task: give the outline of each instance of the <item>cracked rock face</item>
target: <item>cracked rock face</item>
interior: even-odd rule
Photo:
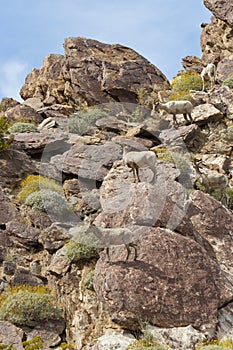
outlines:
[[[65,38],[64,46],[65,52],[64,56],[52,54],[48,56],[44,59],[43,66],[39,69],[33,69],[31,73],[26,77],[25,83],[21,90],[21,96],[24,100],[31,98],[38,98],[46,105],[51,105],[55,103],[67,103],[71,105],[77,103],[90,105],[111,102],[126,102],[137,103],[137,92],[138,88],[144,88],[149,92],[162,90],[168,88],[169,84],[167,79],[160,70],[132,49],[118,44],[107,44],[99,42],[95,40],[79,37]]]
[[[134,233],[139,237],[137,241],[138,251],[138,259],[124,264],[125,250],[120,246],[111,248],[111,263],[106,262],[104,253],[96,264],[94,283],[95,291],[104,304],[111,315],[112,320],[129,329],[134,329],[140,320],[145,320],[160,327],[172,327],[191,324],[195,327],[215,327],[218,307],[220,306],[220,299],[226,301],[230,296],[224,289],[220,273],[216,264],[196,242],[173,232],[162,228],[134,227]]]

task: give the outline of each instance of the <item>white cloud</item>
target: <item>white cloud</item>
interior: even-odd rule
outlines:
[[[4,97],[9,97],[13,98],[17,100],[21,100],[19,93],[20,90],[24,82],[24,79],[26,75],[28,64],[23,62],[21,62],[14,60],[15,61],[10,61],[5,63],[1,65],[0,70],[0,94]]]

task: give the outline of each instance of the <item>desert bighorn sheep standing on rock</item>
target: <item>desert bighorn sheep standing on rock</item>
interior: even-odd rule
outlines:
[[[226,188],[228,184],[228,177],[223,174],[219,173],[216,171],[210,171],[206,170],[202,172],[197,161],[198,160],[194,160],[194,168],[196,172],[195,183],[198,182],[202,185],[204,186],[206,191],[211,194],[212,191],[219,188],[221,196],[220,200],[226,199],[226,203],[228,203],[228,196],[226,190]]]
[[[159,103],[156,107],[156,109],[160,109],[165,111],[168,113],[173,115],[173,118],[174,124],[178,125],[177,119],[176,118],[176,114],[183,114],[184,117],[187,122],[188,122],[188,120],[187,116],[189,117],[191,124],[193,121],[191,114],[192,110],[193,110],[193,106],[191,102],[187,100],[183,100],[185,101],[171,101],[164,103]]]
[[[216,72],[216,68],[214,64],[212,63],[208,63],[207,66],[202,69],[201,75],[203,86],[202,91],[206,90],[205,89],[205,81],[210,81],[210,88],[212,89],[214,85],[215,81]]]
[[[128,147],[124,147],[123,150],[123,163],[133,170],[134,182],[141,182],[140,178],[139,177],[139,168],[148,167],[152,170],[153,174],[153,177],[151,182],[155,182],[154,181],[156,177],[156,163],[157,157],[154,151],[132,151],[128,152]]]
[[[110,262],[109,248],[112,246],[123,245],[124,245],[127,251],[127,256],[125,262],[128,261],[131,252],[130,249],[131,246],[134,250],[134,262],[137,258],[137,253],[136,244],[132,242],[132,231],[129,229],[125,227],[110,228],[106,228],[98,227],[92,224],[91,223],[88,229],[87,232],[95,233],[94,234],[97,238],[101,247],[106,248],[107,261]]]

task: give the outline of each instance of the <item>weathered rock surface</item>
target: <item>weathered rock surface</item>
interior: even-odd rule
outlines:
[[[124,46],[117,44],[105,44],[94,40],[78,37],[74,37],[65,39],[64,46],[65,52],[64,56],[52,54],[45,58],[41,69],[33,69],[31,73],[27,76],[25,83],[21,90],[21,97],[25,100],[29,98],[40,98],[44,105],[62,104],[67,103],[73,106],[78,100],[80,104],[87,103],[88,105],[104,103],[112,101],[127,102],[131,102],[136,103],[137,95],[137,89],[140,87],[146,88],[149,92],[161,90],[169,87],[169,83],[161,71],[133,50]]]
[[[228,210],[216,200],[212,197],[200,191],[195,191],[191,197],[191,203],[188,209],[187,213],[192,223],[193,227],[192,231],[196,240],[207,250],[210,256],[212,255],[219,263],[219,267],[225,272],[227,277],[233,282],[233,263],[232,259],[233,249],[232,240],[233,242],[233,217],[232,212]]]
[[[195,327],[215,328],[217,321],[217,309],[230,298],[230,293],[225,288],[217,265],[197,243],[190,239],[165,229],[157,228],[140,227],[134,231],[139,237],[137,241],[138,253],[138,260],[124,264],[124,252],[121,247],[113,248],[111,254],[111,263],[106,263],[104,253],[97,263],[95,271],[94,286],[97,294],[107,308],[114,321],[129,329],[136,329],[140,320],[146,320],[157,326],[166,327],[184,326],[191,324]]]
[[[8,121],[13,122],[20,122],[23,120],[27,120],[27,122],[30,122],[36,124],[36,125],[40,123],[43,119],[41,115],[33,108],[29,106],[21,104],[17,104],[16,106],[12,108],[7,110],[5,113],[6,117],[7,117]]]
[[[81,142],[71,147],[70,150],[61,155],[57,155],[51,158],[51,162],[57,169],[61,171],[65,174],[71,174],[77,176],[77,175],[81,178],[97,181],[103,181],[104,177],[106,176],[114,161],[121,158],[121,152],[122,154],[121,146],[117,144],[110,141],[101,144],[95,145],[88,145],[81,143]]]
[[[233,26],[233,4],[227,0],[204,0],[204,4],[214,15],[216,17],[226,22],[231,26]]]
[[[0,185],[4,188],[15,188],[27,175],[35,172],[35,165],[31,159],[23,152],[15,150],[9,150],[1,152],[0,163]]]
[[[60,152],[62,153],[66,151],[70,147],[67,142],[67,136],[64,132],[60,131],[53,132],[49,130],[45,130],[40,133],[14,133],[14,144],[18,149],[23,150],[27,153],[31,155],[35,155],[42,154],[44,151],[43,157],[45,161],[46,159],[54,153],[56,154]]]
[[[23,350],[24,348],[22,344],[22,342],[24,334],[23,330],[15,326],[9,322],[5,321],[0,321],[0,339],[2,340],[3,344],[9,345],[12,344],[18,349],[16,350]]]

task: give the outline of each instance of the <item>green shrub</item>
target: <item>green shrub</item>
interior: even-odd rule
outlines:
[[[202,89],[202,80],[200,74],[196,72],[186,72],[186,73],[179,75],[172,79],[171,84],[172,93],[170,96],[169,100],[192,100],[190,96],[190,90],[194,90],[201,91]]]
[[[0,117],[0,151],[5,149],[9,149],[13,140],[13,136],[12,136],[8,138],[6,136],[8,128],[8,122],[6,118],[4,117]]]
[[[99,249],[92,245],[92,243],[87,241],[85,243],[81,243],[74,240],[70,240],[65,246],[65,253],[68,258],[73,262],[78,262],[79,260],[86,259],[98,258],[99,256]]]
[[[158,342],[154,340],[136,340],[136,341],[129,346],[128,346],[126,350],[165,350],[168,348],[166,347],[165,347]]]
[[[62,215],[62,216],[67,214],[70,212],[64,197],[60,194],[54,191],[46,189],[38,191],[32,193],[26,198],[25,203],[25,204],[29,206],[33,209],[42,211],[50,213],[56,215]]]
[[[226,192],[228,199],[229,200],[224,199],[224,203],[222,203],[228,206],[228,208],[233,209],[233,190],[229,187],[226,188]],[[217,189],[212,192],[211,193],[212,196],[219,201],[221,200],[221,191],[218,189]],[[199,189],[203,190],[205,189],[201,188]]]
[[[94,274],[94,270],[92,270],[88,272],[84,279],[84,285],[86,289],[90,290],[94,290],[93,286]]]
[[[0,349],[11,350],[15,350],[15,349],[12,343],[8,345],[2,343],[1,339],[0,342]]]
[[[101,118],[106,116],[107,114],[105,110],[95,107],[91,108],[87,108],[89,109],[79,111],[75,113],[69,118],[68,123],[68,127],[70,132],[76,133],[80,135],[83,135],[89,133],[92,129],[96,121]]]
[[[29,175],[21,182],[20,189],[20,190],[17,196],[18,200],[22,203],[25,203],[27,197],[32,193],[38,191],[42,189],[47,189],[58,193],[60,194],[64,193],[62,188],[55,180],[45,177],[38,175]]]
[[[54,301],[51,295],[47,292],[41,292],[42,289],[38,288],[39,292],[37,292],[37,287],[29,287],[23,286],[22,288],[5,290],[4,294],[4,298],[2,298],[0,306],[0,319],[8,321],[18,326],[24,326],[33,327],[37,325],[38,323],[52,319],[60,319],[62,314],[61,315],[61,310],[54,306]]]
[[[195,348],[197,350],[233,350],[233,340],[217,341],[219,340],[213,340],[211,341],[206,341],[206,342],[202,344],[198,344]]]
[[[30,123],[16,122],[16,123],[12,125],[12,126],[8,128],[8,131],[11,133],[27,133],[38,132],[38,131],[35,125]]]
[[[60,344],[60,348],[63,350],[75,350],[75,348],[70,344],[64,342]]]
[[[43,350],[44,348],[42,341],[40,336],[35,336],[33,339],[25,341],[22,343],[25,350]]]
[[[223,81],[223,85],[225,85],[232,89],[233,89],[233,77],[230,77],[228,78]]]

